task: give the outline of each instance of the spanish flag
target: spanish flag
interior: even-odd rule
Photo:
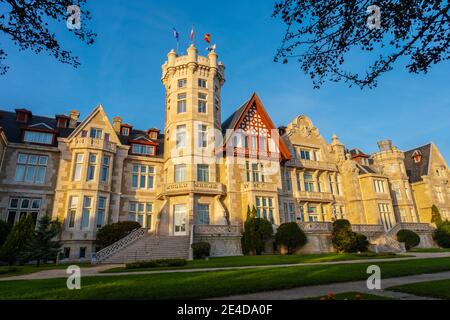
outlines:
[[[204,39],[209,45],[211,41],[211,36],[208,32],[206,35],[205,33]]]

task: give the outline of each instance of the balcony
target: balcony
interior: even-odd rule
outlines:
[[[300,191],[296,191],[294,194],[297,199],[305,201],[327,202],[332,202],[334,201],[334,197],[332,193],[322,192],[316,192]]]
[[[75,138],[73,144],[73,148],[86,149],[96,149],[108,151],[114,153],[116,152],[116,144],[112,142],[107,141],[103,139],[92,138],[86,137],[78,137],[80,138]]]
[[[180,182],[165,184],[162,195],[180,195],[192,193],[202,194],[221,195],[225,195],[225,188],[223,184],[215,182],[204,182],[191,181],[187,182]]]
[[[306,233],[329,233],[333,231],[332,223],[328,222],[299,222],[298,224],[301,229]]]
[[[241,235],[240,226],[238,225],[195,225],[194,231],[195,235],[201,236],[216,235],[221,235],[219,236],[228,235]]]
[[[293,159],[287,162],[287,166],[291,167],[295,167],[309,169],[315,170],[330,171],[337,171],[337,167],[335,164],[328,162],[317,161],[300,159]]]
[[[272,183],[262,182],[247,182],[242,184],[241,191],[243,192],[256,191],[277,192],[277,187],[276,185]]]
[[[352,231],[363,234],[367,236],[374,236],[385,233],[384,225],[378,225],[358,224],[353,224],[355,225],[351,225],[352,229]]]

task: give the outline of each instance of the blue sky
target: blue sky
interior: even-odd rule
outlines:
[[[9,54],[7,62],[11,68],[6,76],[0,76],[0,108],[11,110],[20,107],[29,108],[36,114],[53,116],[57,113],[65,113],[74,108],[80,110],[83,118],[99,103],[103,104],[110,119],[117,115],[140,129],[164,126],[164,89],[160,82],[161,68],[169,51],[176,46],[171,32],[174,26],[180,33],[180,51],[185,51],[189,42],[188,36],[192,23],[196,25],[196,42],[201,54],[206,54],[206,44],[202,39],[204,33],[212,33],[212,42],[217,43],[217,51],[226,67],[226,83],[223,89],[223,121],[256,90],[276,125],[288,124],[298,114],[308,115],[328,142],[335,132],[348,148],[359,147],[368,153],[377,151],[377,140],[389,138],[403,151],[432,141],[436,143],[445,157],[450,160],[449,120],[450,116],[450,63],[443,63],[434,68],[426,75],[410,75],[400,66],[382,77],[377,89],[348,88],[346,84],[326,83],[320,90],[314,89],[310,79],[300,71],[295,63],[285,65],[273,63],[273,57],[283,35],[284,27],[280,21],[271,17],[274,0],[255,1],[160,1],[90,0],[88,5],[94,19],[89,23],[98,36],[93,47],[82,44],[61,25],[56,30],[64,46],[79,56],[83,66],[77,69],[62,64],[45,54],[36,55],[28,51],[18,51],[7,38],[0,34],[0,44]]]

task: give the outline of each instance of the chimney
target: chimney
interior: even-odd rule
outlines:
[[[32,112],[26,109],[15,109],[16,115],[16,120],[17,122],[26,123],[29,121],[32,116]]]
[[[391,151],[392,149],[392,140],[381,140],[383,141],[379,141],[378,144],[380,152],[387,151]]]
[[[71,110],[69,114],[70,118],[69,124],[69,128],[75,128],[77,125],[80,114],[81,113],[77,110]]]
[[[118,116],[117,116],[113,118],[113,127],[116,132],[120,134],[121,126],[122,122],[122,118]]]

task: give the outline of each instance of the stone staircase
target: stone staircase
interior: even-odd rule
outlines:
[[[129,263],[139,261],[179,258],[188,259],[190,250],[190,241],[189,236],[158,236],[151,233],[139,231],[143,229],[138,229],[123,239],[119,240],[123,245],[117,243],[100,251],[97,255],[97,263],[108,264],[112,264]],[[128,240],[125,238],[132,238],[133,240]]]

